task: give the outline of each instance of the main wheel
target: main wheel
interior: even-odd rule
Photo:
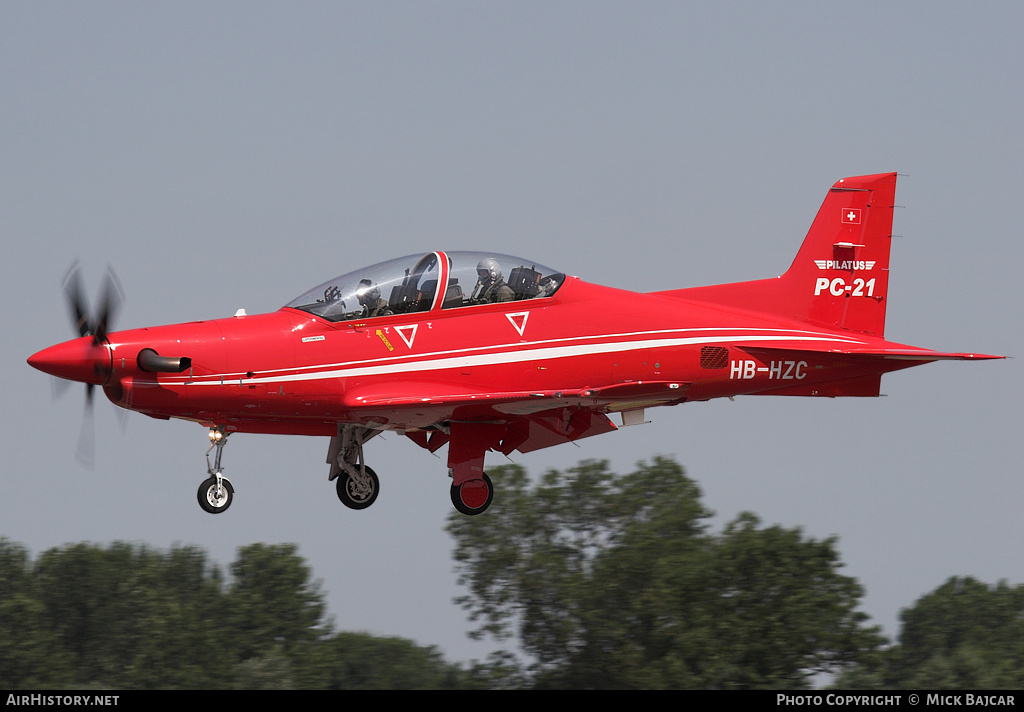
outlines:
[[[336,486],[338,498],[348,507],[356,510],[368,508],[375,501],[379,493],[379,480],[374,471],[368,467],[364,467],[365,477],[360,479],[353,478],[343,470],[338,477]]]
[[[451,485],[451,499],[454,506],[460,513],[468,515],[476,515],[485,511],[490,505],[493,499],[494,489],[492,482],[486,473],[482,473],[482,479],[468,480],[459,486]]]
[[[233,487],[227,479],[221,478],[222,485],[218,493],[216,477],[210,477],[200,485],[197,495],[199,504],[204,511],[215,514],[225,511],[233,501]]]

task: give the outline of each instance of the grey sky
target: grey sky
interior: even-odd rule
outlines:
[[[7,2],[0,4],[0,218],[3,243],[2,436],[8,464],[0,483],[0,533],[38,552],[67,542],[128,540],[166,548],[176,542],[200,546],[225,565],[246,542],[296,542],[324,585],[338,627],[411,637],[461,661],[487,652],[466,640],[444,522],[451,507],[444,462],[397,435],[375,439],[366,452],[383,485],[379,500],[366,512],[346,510],[326,480],[325,439],[237,435],[224,457],[237,494],[230,512],[214,517],[199,510],[194,493],[205,473],[203,428],[130,414],[123,433],[110,403],[96,399],[96,469],[83,471],[74,460],[84,395],[79,385],[54,402],[48,377],[26,366],[27,355],[71,336],[59,282],[72,259],[80,258],[91,297],[110,262],[128,295],[116,325],[126,328],[273,310],[333,275],[423,249],[486,249],[523,256],[592,281],[644,291],[774,276],[786,270],[829,186],[843,176],[899,170],[887,337],[940,350],[1022,354],[1021,225],[1024,7],[1019,3],[445,3],[87,3]],[[886,376],[881,399],[748,398],[652,411],[652,424],[513,459],[535,472],[605,457],[621,472],[654,453],[674,455],[700,484],[718,525],[745,509],[817,537],[838,535],[846,570],[867,588],[865,610],[893,636],[899,609],[955,574],[1024,583],[1020,360],[979,363],[942,363]]]

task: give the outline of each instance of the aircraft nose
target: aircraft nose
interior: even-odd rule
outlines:
[[[92,336],[87,336],[54,345],[38,352],[27,359],[29,365],[48,374],[65,379],[98,385],[103,385],[107,379],[110,371],[110,353],[105,344],[96,344]]]

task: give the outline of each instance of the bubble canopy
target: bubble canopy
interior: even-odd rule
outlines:
[[[442,309],[453,309],[500,302],[550,298],[565,281],[565,275],[533,261],[496,253],[457,251],[411,255],[373,265],[336,277],[309,290],[286,305],[336,322]],[[439,282],[447,285],[442,293],[438,288]]]

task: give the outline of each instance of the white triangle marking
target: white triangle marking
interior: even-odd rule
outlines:
[[[524,333],[527,321],[529,316],[529,312],[519,312],[517,313],[506,313],[505,315],[521,337]]]
[[[415,325],[397,326],[395,328],[399,335],[409,348],[412,348],[418,325],[414,324]]]

